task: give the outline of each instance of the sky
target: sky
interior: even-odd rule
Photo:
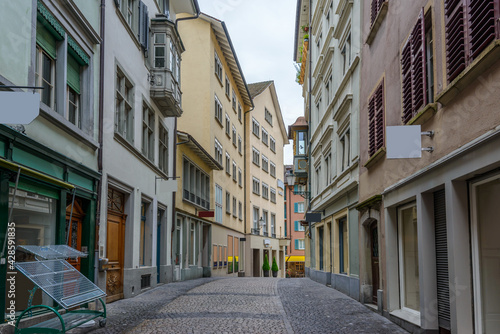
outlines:
[[[264,81],[274,80],[285,125],[288,132],[288,125],[293,124],[297,118],[303,114],[303,108],[302,87],[295,81],[296,75],[293,59],[294,35],[296,11],[296,0],[198,0],[201,11],[218,19],[225,22],[234,47],[247,84]],[[293,164],[292,142],[284,147],[284,164]]]

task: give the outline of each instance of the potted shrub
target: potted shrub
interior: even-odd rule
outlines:
[[[269,277],[269,273],[270,267],[268,259],[267,254],[265,254],[264,261],[262,268],[262,269],[264,273],[264,277]]]
[[[290,268],[288,268],[286,272],[286,278],[290,278],[292,274],[292,269]]]
[[[275,257],[273,257],[273,261],[271,271],[272,269],[273,277],[277,277],[279,269],[277,264],[276,261]]]

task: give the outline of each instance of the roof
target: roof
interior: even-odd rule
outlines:
[[[302,127],[304,128],[308,128],[308,124],[305,117],[303,116],[299,116],[296,120],[294,124],[288,126],[288,137],[289,139],[293,139],[292,130],[294,128],[298,128]]]
[[[274,82],[272,81],[265,81],[261,82],[248,84],[249,91],[252,98],[253,98],[261,93],[269,86]]]
[[[239,92],[241,95],[244,103],[249,106],[254,107],[253,102],[239,62],[225,23],[222,21],[204,13],[201,13],[199,17],[200,18],[210,23],[227,63],[228,63],[231,73],[237,85]]]
[[[257,83],[249,84],[248,87],[251,94],[252,99],[254,99],[258,96],[264,91],[268,88],[270,92],[273,102],[276,115],[284,142],[285,145],[288,144],[288,139],[286,129],[283,118],[275,86],[274,81],[266,81]]]
[[[181,144],[185,144],[201,158],[201,160],[205,162],[211,169],[216,170],[223,170],[223,166],[216,161],[190,134],[178,130],[177,135],[181,141],[177,143],[177,145]]]

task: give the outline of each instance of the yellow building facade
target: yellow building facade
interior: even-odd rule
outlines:
[[[176,227],[173,245],[179,252],[181,258],[177,276],[179,280],[208,276],[217,276],[236,275],[243,267],[243,262],[245,223],[244,207],[245,200],[244,169],[244,113],[254,107],[226,27],[223,22],[202,13],[198,19],[181,22],[178,27],[185,47],[190,50],[183,53],[181,78],[184,83],[182,101],[184,112],[177,125],[177,176],[180,177],[176,199]]]

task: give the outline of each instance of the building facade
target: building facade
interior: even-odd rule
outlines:
[[[176,27],[177,15],[183,12],[195,17],[199,12],[197,1],[128,0],[114,1],[108,0],[103,18],[105,23],[105,48],[103,68],[103,163],[101,196],[99,240],[99,256],[108,259],[108,263],[99,274],[99,285],[106,291],[108,301],[132,297],[161,282],[170,282],[173,278],[173,268],[171,251],[174,210],[173,194],[177,191],[174,163],[175,133],[176,118],[182,114],[180,81],[181,57],[184,48]]]
[[[304,269],[305,261],[305,224],[303,224],[304,218],[304,196],[297,194],[299,188],[299,184],[289,184],[287,176],[292,172],[293,174],[293,165],[284,165],[285,199],[284,212],[285,237],[290,240],[290,245],[285,248],[285,266],[287,270],[287,275],[291,277],[304,277],[305,273]]]
[[[276,91],[273,80],[249,84],[249,90],[255,106],[251,112],[245,113],[245,143],[246,160],[244,173],[247,197],[246,204],[246,259],[245,272],[246,276],[263,277],[262,270],[265,256],[267,255],[270,265],[275,258],[279,269],[279,277],[284,277],[285,269],[285,247],[289,243],[285,237],[284,214],[283,208],[284,200],[283,163],[283,147],[288,140]]]
[[[187,50],[184,54],[182,74],[183,85],[184,113],[178,122],[177,131],[180,140],[177,153],[178,165],[183,167],[181,177],[183,181],[179,186],[176,201],[176,245],[180,245],[181,262],[178,266],[180,271],[176,279],[187,279],[205,276],[236,276],[243,268],[244,217],[245,189],[243,174],[245,169],[244,158],[244,115],[253,105],[249,92],[227,29],[224,22],[202,13],[198,19],[184,22],[179,25],[179,31]],[[193,149],[192,145],[185,143],[191,137],[190,143],[199,142],[199,147]],[[194,258],[188,255],[194,253]]]
[[[0,124],[0,226],[3,249],[0,256],[4,261],[7,257],[7,226],[15,225],[15,245],[43,245],[66,244],[89,253],[88,257],[72,263],[79,271],[94,282],[94,269],[96,230],[96,217],[99,175],[98,168],[98,140],[99,62],[101,37],[99,33],[99,7],[80,1],[74,1],[63,6],[54,1],[39,1],[23,0],[3,4],[0,16],[0,25],[3,32],[0,38],[0,85],[4,86],[2,94],[23,94],[27,97],[32,96],[32,90],[24,87],[44,87],[35,89],[40,97],[38,116],[29,124]],[[8,297],[6,291],[6,273],[14,271],[8,268],[8,262],[3,261],[0,265],[1,295],[0,308],[4,310],[14,301],[16,313],[28,307],[29,289],[33,289],[33,284],[19,272],[16,276],[16,292],[13,300]],[[33,297],[33,302],[52,305],[52,301],[38,290]],[[34,111],[15,107],[3,114],[28,114]],[[23,252],[15,252],[16,261],[28,260]],[[4,101],[0,101],[4,109],[8,104]]]
[[[306,247],[310,262],[306,263],[306,275],[312,279],[325,284],[329,284],[355,299],[359,299],[358,213],[355,207],[358,201],[359,147],[359,105],[361,26],[361,2],[339,1],[298,1],[295,37],[295,61],[302,66],[297,79],[303,86],[303,94],[305,102],[305,116],[309,127],[306,150],[295,152],[298,166],[304,159],[307,166],[307,189],[305,193],[309,201],[306,211],[312,213],[322,213],[315,216],[315,222],[309,219],[310,247]],[[297,172],[302,173],[297,165]]]
[[[500,152],[500,113],[496,112],[499,99],[495,89],[500,73],[498,32],[499,1],[412,1],[402,6],[394,1],[363,1],[363,46],[361,51],[360,142],[359,210],[360,216],[360,260],[362,302],[378,304],[379,311],[411,332],[470,333],[498,333],[500,301],[498,283],[498,236],[498,208]],[[423,132],[432,131],[431,136],[422,136],[422,148],[432,147],[432,151],[422,152],[421,157],[412,159],[388,159],[387,126],[420,126]]]

